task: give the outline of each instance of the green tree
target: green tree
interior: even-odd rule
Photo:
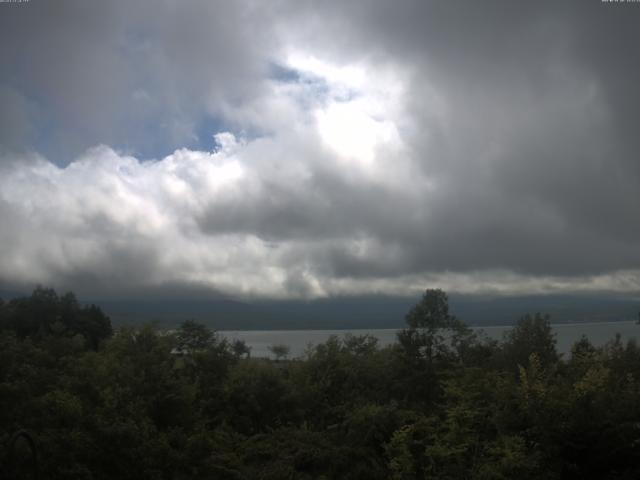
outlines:
[[[52,337],[60,337],[73,338],[77,336],[84,340],[86,347],[96,350],[103,341],[112,335],[112,327],[109,317],[105,315],[99,307],[95,305],[81,306],[74,294],[69,292],[59,297],[53,289],[49,288],[37,287],[29,297],[17,298],[12,300],[2,308],[0,326],[14,331],[19,338],[29,337],[37,341]]]
[[[470,335],[470,329],[461,321],[454,316],[450,314],[447,294],[439,289],[427,289],[420,300],[406,315],[406,321],[408,328],[399,332],[398,337],[400,344],[416,355],[424,358],[429,362],[439,359],[448,359],[452,357],[454,350],[464,339]]]
[[[248,346],[244,340],[239,339],[235,339],[231,344],[231,348],[234,354],[239,358],[245,357],[249,359],[251,351],[251,347]]]
[[[180,326],[176,334],[177,348],[183,353],[194,353],[203,351],[215,345],[217,339],[215,332],[204,325],[193,320],[185,320]]]
[[[290,353],[290,347],[286,345],[282,344],[275,344],[268,347],[269,351],[275,356],[277,362],[282,359],[286,359]]]
[[[515,328],[505,333],[502,346],[504,361],[506,367],[517,373],[520,366],[528,366],[530,355],[535,354],[542,368],[546,368],[557,363],[560,358],[556,349],[556,339],[551,327],[548,315],[537,313],[533,315],[526,315],[519,320]]]
[[[286,423],[295,413],[296,408],[291,391],[291,385],[286,380],[281,369],[277,368],[273,363],[256,360],[251,360],[247,362],[240,362],[230,370],[228,379],[225,383],[225,392],[226,404],[229,412],[228,419],[235,428],[242,433],[249,434],[256,433]]]
[[[461,362],[463,350],[467,350],[473,339],[469,328],[449,312],[448,298],[445,292],[439,289],[427,289],[421,299],[406,315],[407,328],[397,332],[398,346],[395,350],[397,354],[393,366],[397,385],[393,388],[403,393],[407,401],[431,404],[441,392],[440,385],[441,378],[448,368]]]

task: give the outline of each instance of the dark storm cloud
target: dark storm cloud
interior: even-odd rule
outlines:
[[[17,91],[4,85],[0,85],[0,105],[2,105],[0,112],[0,147],[6,151],[21,151],[26,144],[28,138],[32,132],[32,127],[29,117],[31,108],[28,101]]]
[[[640,64],[635,61],[640,10],[631,4],[621,8],[597,2],[359,2],[323,4],[322,16],[335,31],[317,41],[311,37],[319,32],[307,30],[302,38],[346,62],[366,54],[413,70],[408,108],[416,131],[410,141],[422,170],[443,186],[428,205],[414,205],[425,210],[424,232],[406,239],[406,252],[416,270],[507,268],[529,273],[580,274],[640,266],[640,255],[635,247],[640,240],[640,203],[637,116],[640,106]],[[445,115],[438,114],[439,100],[445,104]]]
[[[31,147],[38,147],[64,164],[89,147],[102,143],[147,155],[160,155],[185,145],[199,145],[195,137],[197,124],[207,117],[219,117],[225,102],[232,102],[251,94],[258,86],[258,77],[266,67],[267,58],[261,55],[270,40],[261,33],[260,25],[252,15],[250,6],[236,2],[163,2],[119,1],[112,2],[78,1],[49,2],[34,0],[25,5],[2,5],[0,20],[0,61],[3,65],[2,82],[18,94],[39,107],[37,116],[13,100],[13,112],[3,109],[2,122],[14,124],[28,123],[35,131],[30,136],[20,135],[0,139],[11,146],[22,139]]]
[[[311,296],[368,290],[396,291],[453,276],[452,288],[469,288],[459,275],[491,284],[491,273],[505,290],[529,288],[531,279],[580,290],[596,275],[598,288],[638,288],[640,263],[640,136],[638,130],[640,63],[636,62],[640,5],[593,2],[429,2],[425,1],[293,2],[189,2],[41,3],[33,0],[26,5],[0,6],[0,59],[5,67],[0,78],[0,144],[12,159],[31,149],[66,164],[87,147],[100,143],[137,154],[134,160],[119,154],[90,153],[88,162],[62,169],[11,170],[13,182],[28,180],[1,204],[0,215],[16,226],[3,236],[17,260],[4,263],[1,280],[28,279],[40,274],[70,283],[101,284],[91,273],[106,266],[106,278],[137,289],[166,284],[261,296]],[[359,109],[349,121],[362,122],[345,135],[331,131],[347,146],[347,154],[327,145],[316,113],[327,114],[332,104]],[[286,62],[291,51],[326,61],[332,69],[364,64],[365,80],[340,86],[340,73]],[[195,151],[204,125],[223,125],[239,135],[216,155]],[[29,198],[44,191],[62,211],[81,213],[78,223],[48,219]],[[357,137],[386,123],[397,129],[400,147],[389,140],[375,142],[371,159]],[[138,161],[148,153],[190,147],[152,165]],[[53,250],[31,238],[44,226],[55,238]],[[105,187],[104,200],[96,200],[91,181]],[[64,249],[72,241],[87,254],[75,255]],[[352,111],[347,109],[328,119],[335,123]],[[397,85],[402,94],[379,100]],[[41,253],[40,262],[19,259]],[[121,205],[109,205],[110,195],[120,199]]]

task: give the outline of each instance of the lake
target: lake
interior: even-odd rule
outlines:
[[[316,345],[324,342],[332,335],[342,336],[348,333],[355,335],[370,334],[378,338],[380,346],[385,346],[395,342],[397,329],[359,329],[355,330],[272,330],[250,331],[220,331],[219,333],[230,340],[237,339],[244,340],[251,349],[251,357],[273,357],[267,347],[276,344],[284,344],[291,348],[290,357],[297,357],[303,355],[309,344]],[[572,344],[584,335],[596,346],[600,346],[612,339],[619,333],[624,341],[640,336],[640,326],[632,321],[614,322],[551,324],[556,337],[558,352],[569,354]],[[491,338],[500,340],[504,332],[514,328],[510,326],[489,326],[487,327],[471,327],[477,331],[482,330]]]

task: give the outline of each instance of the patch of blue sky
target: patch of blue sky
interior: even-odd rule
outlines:
[[[269,62],[268,72],[269,78],[278,82],[285,83],[299,83],[301,80],[301,76],[299,71],[295,69],[288,67],[276,62]]]
[[[301,108],[306,109],[312,108],[319,104],[324,104],[330,100],[340,102],[347,102],[351,101],[359,96],[360,92],[345,85],[335,84],[331,84],[323,77],[307,71],[297,69],[274,62],[270,62],[270,79],[276,82],[286,84],[294,84],[300,87],[299,92],[291,94]]]
[[[194,143],[190,148],[205,151],[214,151],[217,147],[214,135],[224,132],[229,132],[238,137],[241,133],[234,130],[233,126],[220,117],[207,115],[202,118],[196,127],[195,134],[197,138]]]
[[[216,147],[214,135],[223,132],[230,132],[237,136],[232,127],[221,118],[208,115],[204,115],[194,123],[192,136],[178,140],[170,138],[170,135],[163,135],[163,130],[157,124],[148,122],[142,125],[136,136],[138,141],[133,140],[130,144],[116,145],[115,149],[134,156],[144,161],[153,160],[159,160],[171,154],[178,149],[185,148],[192,150],[207,151],[214,151]]]

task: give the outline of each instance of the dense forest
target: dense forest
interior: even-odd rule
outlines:
[[[229,342],[202,325],[189,320],[173,333],[163,332],[150,325],[113,331],[108,317],[97,306],[83,306],[71,293],[59,296],[51,289],[37,288],[31,296],[0,303],[0,467],[3,478],[30,478],[36,465],[43,479],[425,479],[640,478],[640,349],[634,341],[623,344],[619,337],[596,349],[585,337],[576,342],[567,358],[558,354],[547,316],[526,314],[500,343],[474,333],[450,313],[446,293],[430,289],[409,312],[396,344],[382,349],[372,336],[334,338],[310,348],[303,358],[276,360],[252,358],[245,344]],[[28,437],[34,441],[37,460],[29,446]]]

